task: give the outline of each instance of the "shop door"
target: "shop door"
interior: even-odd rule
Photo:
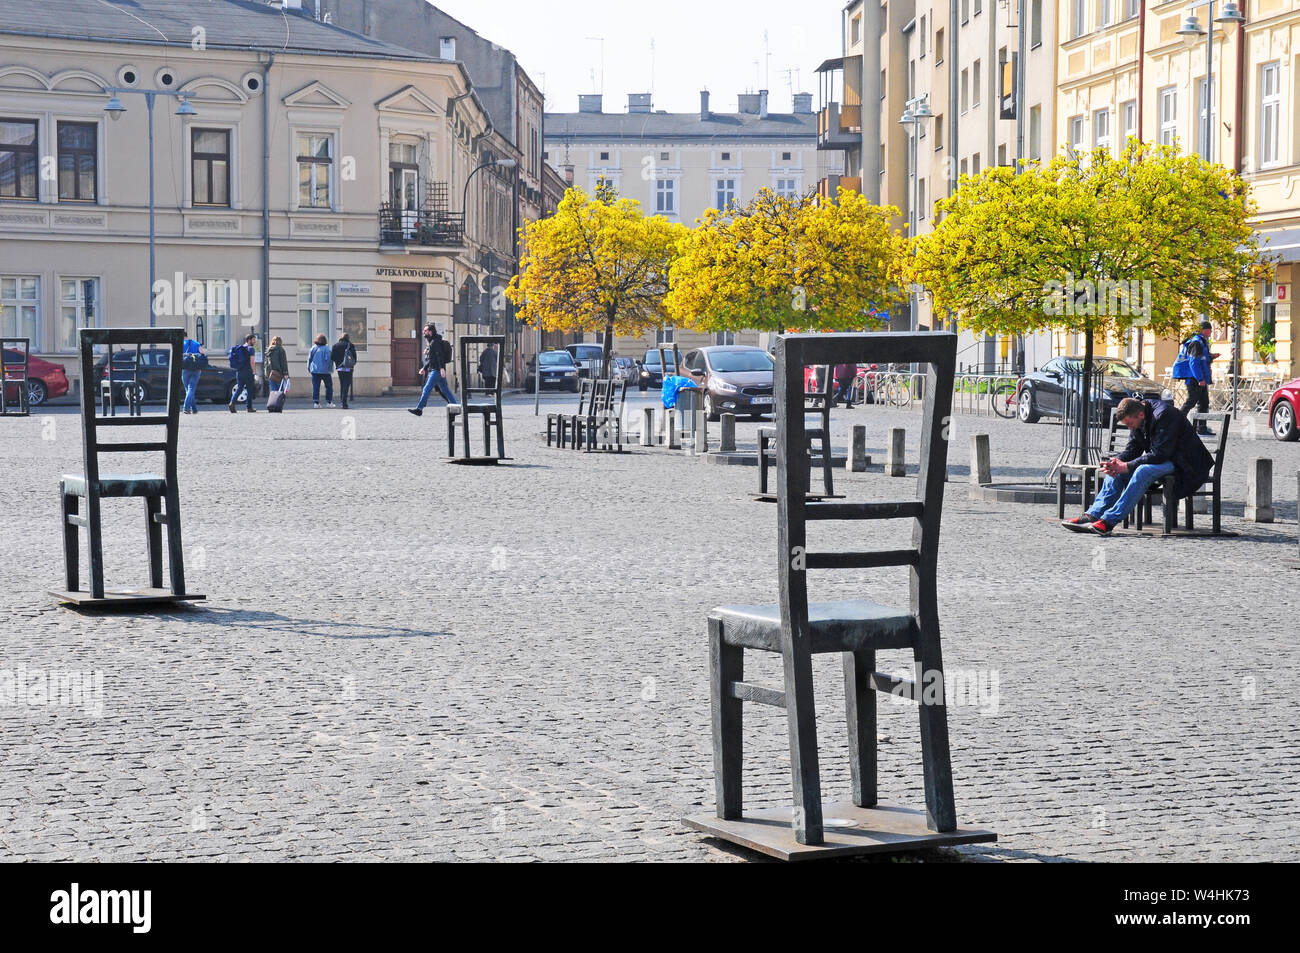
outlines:
[[[394,285],[391,294],[392,320],[392,342],[391,369],[394,386],[419,386],[422,382],[420,375],[423,319],[422,306],[423,293],[422,286]]]

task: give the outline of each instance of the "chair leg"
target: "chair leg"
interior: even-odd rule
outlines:
[[[1066,512],[1066,483],[1065,476],[1063,471],[1058,471],[1057,478],[1057,500],[1058,520],[1064,520]]]
[[[1171,484],[1166,484],[1162,491],[1163,498],[1162,502],[1164,533],[1168,535],[1173,533],[1177,525],[1177,509],[1178,501],[1174,499]]]
[[[1189,532],[1193,530],[1194,526],[1194,496],[1189,496],[1185,498],[1184,505],[1186,528]]]
[[[460,416],[462,419],[462,436],[463,442],[462,446],[463,458],[467,460],[471,457],[470,428],[469,414],[467,408],[463,407]]]
[[[504,459],[505,455],[504,447],[503,416],[502,410],[498,408],[495,414],[495,425],[497,437],[497,454],[499,458]]]
[[[169,485],[164,500],[166,508],[166,519],[171,591],[176,595],[184,595],[186,591],[182,534],[179,501],[179,494],[174,485]]]
[[[940,690],[940,702],[927,699],[925,680],[934,678],[940,686],[944,685],[943,666],[936,632],[931,638],[922,633],[922,644],[918,645],[914,655],[922,682],[917,685],[923,769],[928,828],[940,832],[950,832],[956,829],[956,823],[946,711],[946,702]]]
[[[722,620],[709,619],[711,705],[717,815],[724,819],[739,819],[742,815],[743,701],[728,695],[729,683],[743,680],[743,649],[737,646],[729,646],[722,640]]]
[[[155,518],[161,511],[161,502],[158,496],[150,496],[144,498],[148,552],[150,588],[161,589],[163,585],[162,544],[162,526]]]
[[[759,468],[759,490],[760,494],[768,494],[768,459],[767,455],[768,443],[768,435],[761,432],[758,438]]]
[[[1220,534],[1221,530],[1221,503],[1220,484],[1217,480],[1213,485],[1211,502],[1212,518],[1212,532],[1216,535]]]
[[[483,414],[483,421],[484,457],[491,457],[491,417],[487,414]]]
[[[448,457],[455,457],[455,419],[452,415],[448,414],[447,418],[448,434]],[[548,420],[548,446],[550,438],[550,425]]]
[[[811,657],[806,646],[787,645],[783,653],[787,715],[794,800],[793,832],[798,843],[815,846],[824,843],[824,834],[811,663]]]
[[[825,493],[828,497],[833,495],[833,473],[830,444],[829,426],[827,426],[821,438],[821,449],[823,465],[823,478]]]
[[[842,655],[845,679],[845,692],[853,802],[860,807],[874,807],[877,802],[877,724],[876,693],[869,683],[869,678],[875,667],[875,653],[871,651],[846,652]]]
[[[79,498],[74,494],[62,493],[63,531],[65,563],[65,586],[68,592],[76,592],[79,588],[79,527],[69,521],[69,516],[79,516]]]
[[[92,486],[91,493],[87,498],[87,511],[89,554],[89,566],[92,598],[102,600],[105,596],[103,555],[103,540],[101,519],[100,502]]]

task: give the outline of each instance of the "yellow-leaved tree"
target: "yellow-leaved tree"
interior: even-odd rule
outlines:
[[[604,373],[609,376],[614,335],[636,334],[665,323],[664,298],[667,293],[669,265],[684,227],[659,216],[645,216],[638,201],[617,198],[610,190],[592,198],[579,189],[570,188],[553,216],[527,224],[521,231],[523,254],[519,271],[505,291],[523,321],[546,330],[570,332],[598,331],[604,334]]]
[[[883,324],[877,313],[885,313],[904,300],[899,277],[906,241],[890,224],[898,210],[875,206],[859,193],[840,189],[837,203],[810,196],[792,200],[764,189],[746,206],[707,211],[696,228],[681,236],[671,271],[667,310],[677,324],[703,331],[859,330]]]

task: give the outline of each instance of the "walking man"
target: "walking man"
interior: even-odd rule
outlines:
[[[354,368],[357,362],[357,352],[347,332],[342,332],[338,341],[331,350],[331,359],[337,370],[339,379],[340,399],[342,409],[348,409],[348,399],[352,389]]]
[[[1107,479],[1091,508],[1080,516],[1060,524],[1071,531],[1107,535],[1140,504],[1153,483],[1162,478],[1174,479],[1174,499],[1181,499],[1196,491],[1208,478],[1214,459],[1182,413],[1177,411],[1171,401],[1152,401],[1124,398],[1114,411],[1121,423],[1131,431],[1129,442],[1119,456],[1102,461],[1101,468]]]
[[[197,405],[196,392],[202,369],[207,366],[207,357],[201,344],[196,340],[186,338],[183,345],[182,368],[181,377],[185,395],[183,409],[184,414],[197,413]]]
[[[1212,324],[1208,321],[1202,321],[1199,331],[1183,342],[1177,359],[1172,369],[1172,378],[1185,381],[1188,397],[1180,409],[1185,417],[1195,407],[1199,413],[1207,413],[1209,408],[1209,386],[1212,382],[1210,365],[1213,359],[1210,349],[1210,339]],[[1204,435],[1213,435],[1203,420],[1198,422],[1197,433]]]
[[[422,416],[423,410],[435,388],[450,406],[459,403],[446,381],[444,371],[450,348],[438,332],[435,325],[429,323],[424,330],[424,344],[423,361],[420,373],[425,379],[422,393],[416,408],[409,408],[408,412],[416,416]]]
[[[498,370],[498,353],[494,345],[490,344],[479,355],[478,372],[483,381],[485,387],[491,389],[495,387]]]
[[[256,334],[248,333],[243,344],[231,347],[228,353],[229,364],[236,372],[236,382],[229,405],[230,413],[236,413],[241,392],[245,395],[248,413],[256,412],[254,405],[255,395],[255,381],[253,369],[253,362],[255,355]]]

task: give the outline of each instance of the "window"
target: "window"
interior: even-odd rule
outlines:
[[[962,69],[960,76],[960,112],[965,113],[968,108],[968,93],[969,81],[968,70]]]
[[[662,328],[656,330],[656,345],[666,344],[670,344],[674,343],[674,328]]]
[[[1110,150],[1111,141],[1110,118],[1109,109],[1103,108],[1093,112],[1094,148]]]
[[[788,178],[776,179],[775,190],[776,194],[781,197],[788,200],[795,200],[798,196],[798,185],[796,179]]]
[[[38,317],[40,307],[38,278],[33,276],[0,277],[0,336],[26,338],[30,341],[30,350],[35,351],[40,349]]]
[[[883,100],[886,96],[886,85],[887,71],[883,68],[880,72],[880,98]]]
[[[732,331],[714,332],[714,346],[734,346],[736,343],[736,334]]]
[[[1111,23],[1111,0],[1097,0],[1096,11],[1097,11],[1096,24],[1097,29],[1107,26]]]
[[[1140,0],[1124,0],[1124,16],[1125,20],[1138,16],[1139,12],[1139,4]]]
[[[1042,44],[1042,19],[1043,11],[1042,0],[1031,0],[1030,17],[1030,38],[1031,48],[1036,48]]]
[[[861,31],[862,23],[861,14],[853,17],[851,23],[851,43],[856,45],[861,41],[862,35]]]
[[[719,210],[726,210],[736,202],[736,190],[735,179],[718,179],[715,184],[716,206]]]
[[[1042,157],[1041,135],[1042,127],[1042,105],[1035,105],[1029,109],[1029,147],[1028,158],[1041,161]]]
[[[782,152],[782,161],[792,161],[792,152]]]
[[[96,202],[97,193],[97,126],[93,123],[59,122],[58,127],[58,184],[60,201]]]
[[[60,283],[61,287],[59,312],[58,349],[64,351],[76,351],[79,345],[78,332],[79,328],[100,326],[98,311],[98,280],[94,278],[63,278]]]
[[[1137,137],[1137,115],[1136,100],[1125,101],[1121,106],[1122,132],[1126,146],[1129,138]]]
[[[456,41],[455,37],[441,37],[439,44],[439,57],[443,60],[456,60]]]
[[[666,152],[659,152],[659,161],[664,162],[670,161],[670,153]]]
[[[610,152],[600,152],[600,161],[608,161],[610,158]]]
[[[909,99],[915,97],[916,81],[916,62],[914,59],[909,61],[907,95]]]
[[[226,130],[192,129],[191,133],[192,149],[192,204],[196,206],[230,206],[230,132]]]
[[[299,208],[329,208],[332,204],[332,188],[333,138],[326,134],[299,134],[298,141]]]
[[[1087,0],[1072,0],[1071,30],[1070,35],[1072,39],[1082,36],[1086,31],[1087,7]]]
[[[997,153],[997,162],[998,166],[1005,166],[1008,164],[1007,159],[1007,147],[1005,143],[998,146]]]
[[[981,62],[977,59],[974,63],[972,69],[972,107],[978,107],[981,102]]]
[[[918,217],[923,213],[920,210],[927,208],[927,183],[925,179],[921,179],[918,184]]]
[[[1258,166],[1263,167],[1275,164],[1279,161],[1280,94],[1280,62],[1264,63],[1260,68],[1260,156]]]
[[[1208,83],[1204,78],[1197,82],[1198,112],[1195,140],[1200,154],[1206,154],[1206,120],[1207,108],[1209,111],[1210,145],[1214,143],[1215,120],[1213,106],[1213,97],[1214,89],[1212,81]]]
[[[672,214],[676,212],[675,189],[676,181],[671,179],[657,179],[656,184],[656,212],[663,214]]]
[[[982,11],[982,0],[974,0],[974,7],[973,11],[974,15],[979,15]]]
[[[918,35],[919,49],[919,58],[925,58],[927,50],[926,46],[928,38],[927,27],[927,17],[923,14],[920,21],[920,26]]]
[[[944,124],[942,115],[936,114],[933,124],[935,132],[935,151],[943,149],[943,144]]]
[[[969,0],[961,0],[961,22],[963,25],[969,21]]]
[[[1276,344],[1276,325],[1277,285],[1272,281],[1264,281],[1261,297],[1261,306],[1260,323],[1255,338],[1255,357],[1256,361],[1266,359],[1267,355],[1259,351],[1261,346],[1267,347]]]
[[[979,152],[973,155],[971,163],[971,175],[979,175],[981,167],[981,162]]]
[[[1159,136],[1161,145],[1172,145],[1177,139],[1177,91],[1175,86],[1169,86],[1158,90],[1159,126]]]
[[[1083,150],[1084,138],[1084,116],[1076,116],[1069,119],[1069,126],[1068,141],[1070,149],[1073,154],[1077,155]]]
[[[937,30],[935,39],[936,59],[936,65],[942,64],[944,60],[945,47],[944,44],[944,31],[942,28]]]
[[[720,162],[727,162],[731,161],[731,152],[722,152],[720,156]]]
[[[963,158],[960,162],[959,167],[959,173],[962,177],[968,174],[968,160]]]
[[[332,303],[331,286],[330,282],[298,282],[298,348],[305,350],[310,349],[317,335],[325,334],[328,340],[332,338],[331,318],[332,314]]]
[[[228,282],[222,279],[194,279],[203,291],[196,319],[202,318],[204,330],[202,343],[213,353],[225,352],[233,344],[229,322],[229,305]],[[195,330],[197,336],[197,323]]]
[[[0,199],[19,199],[36,200],[38,196],[37,187],[37,121],[0,119]]]
[[[888,17],[888,9],[887,4],[881,4],[880,9],[880,27],[879,36],[885,36],[887,31]]]

